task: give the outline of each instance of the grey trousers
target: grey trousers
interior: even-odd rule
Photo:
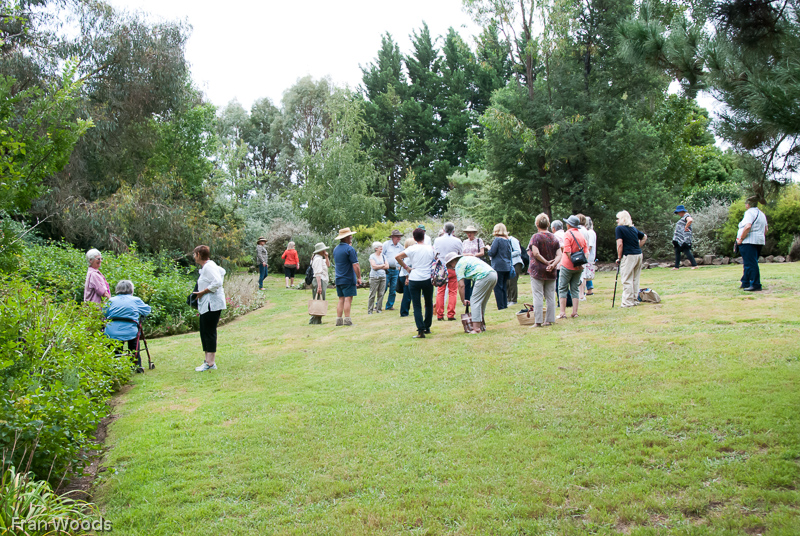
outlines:
[[[497,282],[497,273],[493,271],[483,278],[474,282],[470,303],[472,322],[479,323],[483,321],[487,304]]]
[[[542,280],[531,278],[531,284],[533,299],[535,322],[542,325],[543,322],[554,323],[556,311],[558,304],[555,296],[556,284],[556,280]],[[543,320],[543,302],[546,301],[547,305],[546,315]]]
[[[372,313],[376,305],[377,307],[377,311],[381,311],[386,285],[386,278],[370,278],[369,281],[370,289],[368,301],[368,312]]]

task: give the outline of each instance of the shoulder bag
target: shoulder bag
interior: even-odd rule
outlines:
[[[187,297],[186,301],[187,305],[194,309],[199,309],[199,301],[198,296],[194,293],[199,291],[198,285],[199,284],[195,283],[193,290]]]
[[[581,247],[574,234],[570,230],[570,235],[571,235],[576,245],[580,248],[578,251],[570,253],[570,259],[572,263],[575,268],[582,266],[588,262],[588,261]]]

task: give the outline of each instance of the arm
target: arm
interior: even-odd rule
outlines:
[[[642,247],[646,242],[648,238],[648,237],[645,233],[643,237],[643,238],[639,240],[639,246]]]
[[[561,257],[562,259],[563,252],[562,248],[559,248],[554,259],[548,263],[547,268],[548,271],[552,271],[556,269],[560,263]]]
[[[142,301],[141,299],[137,298],[138,302],[137,303],[138,312],[140,316],[148,316],[151,312],[151,307]]]
[[[484,257],[485,253],[484,246],[482,242],[483,241],[479,239],[479,245],[481,246],[479,249],[478,253],[477,253],[473,256],[478,257]]]
[[[458,281],[458,288],[460,299],[463,305],[467,305],[469,303],[465,301],[465,283],[463,279],[459,280]]]
[[[384,265],[379,265],[374,262],[372,257],[369,258],[370,265],[373,270],[378,270],[382,269]]]
[[[617,238],[616,241],[617,257],[617,261],[619,261],[622,257],[623,246],[623,242],[621,238]]]
[[[407,254],[405,252],[401,252],[395,257],[396,261],[405,271],[410,273],[411,270],[403,260],[403,259],[407,258]]]
[[[357,262],[352,265],[356,275],[357,282],[361,282],[361,273],[360,266]]]
[[[752,224],[748,223],[744,227],[741,234],[736,240],[737,243],[741,244],[744,238],[746,238],[750,231],[752,227]]]
[[[693,222],[693,220],[690,216],[688,217],[687,218],[685,228],[685,229],[683,230],[688,231],[690,227]]]

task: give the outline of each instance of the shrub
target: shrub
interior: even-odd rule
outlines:
[[[697,254],[702,256],[707,254],[716,255],[730,254],[730,250],[725,250],[721,234],[723,229],[728,218],[729,204],[718,200],[712,200],[707,207],[690,212],[694,222],[692,226],[693,236],[693,251]]]
[[[769,234],[773,236],[777,242],[777,254],[784,255],[788,254],[796,236],[800,234],[800,185],[792,185],[784,190],[778,200],[775,207],[770,213],[769,228]]]
[[[67,468],[79,466],[82,462],[80,455],[100,421],[107,413],[106,401],[114,390],[129,378],[131,367],[127,360],[115,358],[112,342],[102,334],[102,315],[97,307],[67,301],[57,302],[24,282],[9,280],[0,289],[0,369],[2,373],[0,401],[0,451],[17,453],[5,461],[18,467],[25,452],[34,452],[29,467],[39,479],[52,474],[62,474]]]
[[[136,295],[151,306],[152,311],[144,324],[145,334],[151,336],[180,333],[198,328],[197,313],[184,302],[194,283],[190,270],[164,258],[150,260],[139,257],[134,244],[129,253],[117,254],[104,251],[102,270],[113,292],[118,280],[129,279],[134,283]],[[47,246],[30,245],[25,249],[20,268],[22,277],[51,294],[56,300],[82,302],[87,266],[84,252],[68,245],[55,243]]]
[[[741,185],[733,182],[727,182],[723,183],[708,183],[692,188],[685,197],[683,204],[694,210],[693,214],[711,205],[715,202],[728,205],[741,198],[744,193]]]
[[[43,535],[76,534],[75,525],[91,529],[93,521],[96,525],[100,518],[93,506],[85,502],[57,495],[47,481],[37,481],[32,473],[23,474],[16,471],[14,467],[5,465],[0,468],[2,472],[0,479],[0,530],[5,534],[16,534],[21,526],[23,534],[34,536]],[[16,531],[11,529],[17,527]]]

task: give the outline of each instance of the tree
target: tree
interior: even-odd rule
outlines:
[[[304,207],[303,214],[307,221],[320,233],[328,233],[345,226],[364,225],[371,224],[380,218],[384,211],[382,200],[370,194],[372,190],[382,187],[380,176],[367,152],[361,146],[361,140],[367,132],[363,109],[359,101],[345,90],[337,90],[327,103],[324,112],[329,119],[329,136],[323,140],[319,150],[306,156],[302,163],[307,171],[305,184],[299,192],[298,200]]]
[[[796,82],[800,66],[796,51],[800,45],[800,23],[797,18],[800,5],[796,0],[781,2],[770,0],[747,2],[735,0],[711,0],[693,6],[690,13],[665,11],[652,1],[643,4],[636,17],[621,24],[619,30],[624,42],[626,55],[631,63],[643,63],[668,74],[680,82],[685,94],[691,97],[704,88],[727,106],[720,114],[719,134],[739,150],[751,152],[761,160],[763,168],[760,180],[751,187],[763,201],[771,187],[788,182],[800,162],[798,143],[800,124],[796,119],[800,105],[800,87]]]
[[[418,184],[414,172],[410,170],[402,181],[400,187],[400,196],[396,210],[397,218],[402,221],[415,221],[423,218],[429,213],[432,204],[423,188]]]

